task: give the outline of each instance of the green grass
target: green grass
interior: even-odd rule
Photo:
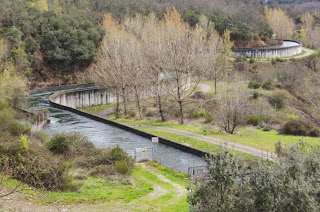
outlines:
[[[299,142],[300,141],[304,141],[309,143],[313,145],[320,144],[320,138],[309,137],[303,136],[299,136],[283,135],[279,134],[276,130],[266,131],[262,131],[262,130],[251,127],[243,127],[245,128],[240,128],[238,133],[234,135],[231,135],[223,133],[215,134],[214,137],[222,139],[224,139],[243,144],[257,148],[269,151],[275,151],[275,144],[279,141],[280,141],[284,144],[294,144]]]
[[[181,144],[195,148],[201,150],[214,153],[217,147],[215,144],[213,144],[200,140],[188,137],[189,136],[184,136],[173,133],[166,132],[164,131],[147,128],[138,128],[139,130],[144,131],[157,136],[171,140]],[[235,154],[237,156],[243,156],[246,161],[248,162],[253,159],[256,159],[256,157],[249,154],[243,153],[233,150],[232,150]]]
[[[179,173],[153,162],[150,162],[145,165],[152,167],[152,173],[141,166],[137,165],[135,170],[132,174],[133,183],[128,185],[116,183],[117,182],[106,179],[91,177],[81,181],[82,183],[79,192],[63,192],[59,191],[53,192],[44,192],[54,202],[58,201],[58,204],[95,203],[101,203],[91,206],[96,208],[101,207],[104,209],[119,207],[131,207],[134,211],[142,205],[145,206],[139,211],[149,211],[155,209],[161,209],[161,211],[188,211],[187,195],[179,198],[180,199],[174,199],[176,192],[174,187],[169,183],[161,180],[153,173],[158,173],[164,176],[171,181],[186,187],[189,180],[185,174]],[[51,203],[33,191],[27,191],[22,193],[29,194],[25,198],[34,202],[50,204]],[[148,199],[146,196],[154,191],[156,186],[160,186],[168,192],[154,199]],[[4,179],[3,185],[10,188],[13,188],[20,183],[12,178]],[[22,183],[20,187],[27,188],[28,186]]]
[[[105,104],[107,105],[102,105],[92,106],[80,109],[83,111],[87,113],[90,113],[95,115],[104,110],[115,107],[115,104]]]
[[[275,144],[279,141],[285,144],[294,144],[302,140],[303,141],[308,142],[313,145],[320,144],[320,138],[300,136],[283,135],[278,133],[276,130],[266,131],[261,130],[254,127],[244,127],[240,128],[236,134],[231,135],[220,131],[210,125],[200,124],[196,126],[190,125],[183,125],[171,123],[163,122],[142,121],[131,119],[126,119],[121,118],[113,120],[122,123],[141,124],[140,129],[151,133],[152,129],[143,128],[143,125],[163,127],[178,129],[200,134],[203,135],[211,136],[216,138],[223,139],[242,144],[269,151],[275,151]],[[177,136],[174,136],[161,130],[157,130],[153,132],[160,134],[169,139],[171,139],[177,142],[186,144],[189,139],[191,138],[173,134]],[[198,148],[206,151],[212,149],[207,147],[207,143],[199,140],[195,140],[193,144],[195,148]]]

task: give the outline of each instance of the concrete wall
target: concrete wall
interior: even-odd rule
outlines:
[[[82,103],[82,99],[86,101],[86,103],[97,103],[103,101],[107,102],[112,100],[111,96],[107,96],[109,93],[98,89],[99,88],[86,89],[77,89],[66,91],[59,92],[54,94],[49,97],[49,101],[51,105],[58,108],[69,111],[88,118],[128,131],[140,136],[147,138],[151,140],[151,137],[156,137],[156,136],[121,124],[116,122],[111,121],[88,113],[78,110],[74,107],[71,107]],[[159,142],[163,144],[180,150],[186,152],[190,153],[199,157],[203,157],[206,155],[211,154],[204,151],[194,148],[163,138],[159,137]],[[106,98],[100,98],[99,95],[106,95]],[[91,95],[96,96],[96,97],[88,99]]]
[[[302,52],[302,44],[298,42],[294,41],[287,41],[289,42],[296,43],[296,45],[290,46],[279,46],[275,47],[257,48],[251,48],[233,49],[234,53],[234,57],[239,57],[258,58],[274,58],[279,57],[277,58],[284,57],[288,57],[293,56]]]
[[[108,104],[112,104],[116,103],[116,96],[111,92],[107,90],[101,89],[97,87],[93,87],[89,88],[83,88],[65,91],[66,92],[59,92],[55,94],[50,97],[50,100],[55,103],[73,108],[80,108],[97,105]]]
[[[102,88],[98,86],[88,87],[84,87],[85,85],[79,86],[79,88],[56,93],[50,97],[52,102],[62,105],[74,108],[80,108],[98,105],[109,104],[116,104],[117,98],[112,88],[106,88],[102,89]],[[147,85],[140,93],[140,99],[147,99],[153,97],[155,91],[155,87],[151,85]],[[173,91],[176,86],[175,82],[172,80],[168,81],[164,83],[163,90],[163,95],[169,95]],[[191,85],[191,81],[190,77],[186,77],[181,84],[182,88],[186,90],[190,89]],[[127,89],[128,94],[127,95],[127,101],[134,101],[135,99],[133,88],[129,87]],[[119,98],[120,103],[123,98]]]

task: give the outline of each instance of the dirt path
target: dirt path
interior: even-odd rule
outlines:
[[[152,173],[156,176],[162,181],[167,183],[171,185],[175,188],[175,198],[172,200],[180,198],[185,195],[187,194],[187,192],[186,188],[185,188],[179,184],[173,182],[168,179],[163,175],[156,173],[153,168],[145,165],[146,164],[141,164],[142,167],[148,171]],[[172,201],[171,199],[171,203],[175,203]]]
[[[302,50],[306,52],[306,53],[302,55],[295,56],[292,58],[297,58],[295,59],[306,57],[314,53],[312,50],[308,49],[303,47]]]

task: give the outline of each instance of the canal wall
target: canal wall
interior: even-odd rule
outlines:
[[[115,95],[110,91],[112,90],[102,89],[98,87],[92,87],[88,88],[81,88],[69,90],[63,92],[59,92],[55,94],[50,97],[51,101],[57,104],[62,105],[73,108],[81,108],[98,105],[108,104],[112,104],[116,103],[116,95]]]
[[[272,47],[254,48],[249,48],[233,49],[234,55],[234,57],[238,57],[259,58],[271,58],[290,57],[299,54],[302,52],[302,44],[296,41],[290,41],[288,40],[283,42],[289,42],[294,44],[291,46],[276,46]]]
[[[80,88],[71,90],[58,92],[50,96],[49,99],[50,104],[55,107],[72,112],[96,121],[110,125],[130,132],[143,137],[151,140],[152,137],[158,137],[156,136],[130,127],[113,121],[109,120],[78,110],[76,106],[80,104],[80,99],[87,99],[87,97],[80,97],[85,96],[96,95],[96,97],[93,97],[92,102],[90,99],[89,103],[95,104],[102,101],[105,104],[113,98],[106,97],[101,98],[101,95],[106,95],[110,93],[108,92],[104,93],[103,91],[98,88],[88,88],[84,89]],[[194,148],[163,138],[159,137],[159,143],[178,149],[185,152],[190,153],[199,157],[203,157],[210,153]],[[112,95],[109,97],[113,97]]]

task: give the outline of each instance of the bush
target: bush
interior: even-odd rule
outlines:
[[[9,127],[9,132],[13,135],[18,136],[22,134],[26,134],[30,133],[31,129],[27,124],[21,124],[15,121],[11,123]]]
[[[155,115],[153,111],[149,111],[144,115],[147,117],[153,117]]]
[[[272,59],[271,62],[273,64],[282,63],[280,62],[285,62],[285,59],[281,58],[274,58],[276,59]]]
[[[252,126],[257,126],[263,121],[264,117],[263,116],[259,116],[255,115],[257,116],[251,116],[248,121],[248,123],[254,125]]]
[[[205,116],[206,112],[205,109],[201,109],[199,110],[194,112],[192,116],[192,117],[197,119]]]
[[[39,131],[33,134],[34,139],[35,138],[41,142],[42,143],[46,143],[50,141],[51,140],[49,135],[46,133],[42,131]]]
[[[4,131],[8,131],[11,135],[18,136],[19,136],[22,134],[28,134],[31,130],[31,128],[26,124],[24,124],[18,123],[13,115],[13,111],[4,100],[0,100],[0,129]]]
[[[296,115],[292,114],[288,114],[287,117],[288,120],[297,120],[299,117]]]
[[[254,64],[255,62],[255,58],[250,58],[249,61],[250,64]]]
[[[72,168],[71,163],[67,163],[63,160],[53,156],[48,150],[36,143],[29,140],[26,136],[22,136],[20,140],[16,139],[10,140],[12,142],[0,143],[0,170],[6,167],[7,169],[5,173],[16,179],[24,182],[34,187],[49,190],[75,190],[76,188],[68,171]]]
[[[281,108],[285,107],[287,99],[287,93],[285,91],[281,90],[274,92],[271,96],[270,101],[269,101],[272,106],[276,109],[283,109]]]
[[[134,116],[135,118],[136,114],[134,111],[130,111],[129,113],[129,117],[133,118]]]
[[[206,119],[205,123],[210,123],[214,120],[213,119],[207,112],[205,115],[205,119]]]
[[[289,121],[283,125],[279,131],[279,132],[283,134],[294,135],[305,136],[318,137],[320,132],[318,128],[317,128],[312,124],[308,122],[305,122],[301,120],[291,120]]]
[[[266,81],[268,82],[264,82],[262,85],[262,88],[266,90],[271,90],[272,83],[270,81]]]
[[[124,150],[123,150],[118,146],[116,147],[112,149],[111,148],[110,155],[110,159],[113,161],[123,160],[127,158],[128,158],[128,156]]]
[[[248,88],[258,89],[261,85],[260,83],[252,81],[250,81],[249,85],[248,83]]]
[[[115,167],[112,165],[99,165],[95,167],[89,174],[91,176],[99,177],[103,177],[107,176],[112,175],[115,173]]]
[[[253,99],[258,99],[260,95],[259,92],[255,91],[253,93]]]
[[[236,57],[235,60],[237,62],[247,61],[247,58],[245,57]]]
[[[83,136],[79,133],[71,133],[69,134],[65,133],[61,133],[59,134],[55,134],[50,141],[46,143],[46,147],[52,152],[55,154],[61,154],[65,156],[66,157],[72,157],[82,155],[91,155],[92,151],[96,150],[95,149],[94,145],[85,137]]]
[[[117,120],[120,116],[120,113],[118,111],[114,111],[114,115]]]
[[[129,170],[129,168],[126,162],[127,161],[122,160],[120,161],[116,161],[115,164],[116,171],[121,174],[128,174]]]
[[[267,126],[263,128],[262,131],[267,131],[265,132],[270,131],[273,129],[269,126]]]

